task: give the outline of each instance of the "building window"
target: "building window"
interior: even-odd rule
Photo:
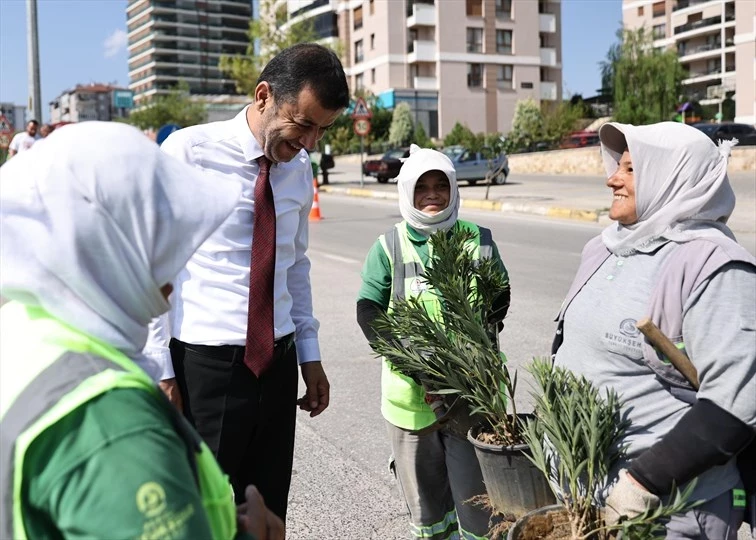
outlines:
[[[479,28],[467,28],[467,53],[479,53],[483,51],[483,29]]]
[[[659,2],[655,2],[652,7],[652,17],[657,17],[664,16],[666,12],[665,7],[665,3],[666,2],[663,1]]]
[[[365,74],[361,73],[355,76],[355,88],[356,90],[360,90],[364,88],[364,75]]]
[[[637,16],[640,17],[644,15],[644,6],[639,6],[637,9]]]
[[[654,39],[662,39],[666,37],[666,24],[661,24],[657,25],[654,25],[652,30],[652,34]]]
[[[500,89],[513,89],[513,65],[499,65],[497,71],[497,87]]]
[[[373,32],[370,36],[370,49],[373,50],[374,50],[375,44],[375,35]]]
[[[501,54],[512,55],[512,38],[513,32],[510,30],[496,30],[496,53]]]
[[[511,18],[512,4],[512,0],[495,0],[495,13],[497,17],[502,17],[507,19]]]
[[[369,0],[369,13],[370,15],[374,15],[375,11],[375,5],[374,0]]]
[[[362,28],[363,24],[363,11],[361,6],[354,9],[353,13],[354,29],[355,30]]]
[[[359,40],[355,42],[354,49],[354,63],[357,64],[363,62],[364,59],[363,40]]]
[[[376,78],[376,70],[377,69],[373,68],[371,70],[371,84],[375,84]]]
[[[480,64],[474,63],[476,64],[468,64],[467,75],[467,87],[481,87],[482,85],[483,66]]]
[[[533,84],[532,82],[522,82],[521,84],[521,88],[524,89],[532,89],[534,85]]]
[[[482,0],[466,0],[466,12],[467,16],[471,16],[480,17],[482,16]]]

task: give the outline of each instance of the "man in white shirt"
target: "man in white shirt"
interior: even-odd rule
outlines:
[[[18,153],[23,152],[31,148],[38,138],[37,134],[39,125],[37,120],[31,120],[27,123],[25,132],[19,132],[14,136],[9,145],[9,157],[16,155]]]
[[[243,184],[242,196],[232,215],[198,250],[175,281],[171,313],[153,325],[145,353],[163,364],[162,389],[193,423],[230,477],[240,503],[245,485],[256,484],[269,509],[285,520],[292,466],[297,405],[312,417],[321,413],[329,404],[329,383],[322,367],[317,334],[319,325],[313,315],[307,251],[309,215],[313,200],[313,179],[308,152],[349,103],[349,91],[342,65],[333,51],[314,44],[299,44],[283,51],[268,63],[258,79],[253,102],[232,120],[182,129],[169,136],[161,147],[168,153],[209,173],[235,178]],[[297,401],[297,361],[307,388],[304,396]]]

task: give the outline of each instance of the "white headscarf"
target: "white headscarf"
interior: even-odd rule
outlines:
[[[397,178],[400,213],[410,226],[420,232],[429,235],[439,230],[448,230],[457,222],[459,203],[459,193],[454,165],[445,154],[431,149],[422,149],[413,143],[410,148],[410,156],[404,161]],[[436,214],[429,214],[416,209],[414,205],[414,194],[417,181],[425,172],[439,170],[447,176],[450,186],[450,199],[447,208]]]
[[[121,350],[154,376],[154,367],[141,354],[150,320],[170,309],[159,289],[171,281],[203,241],[224,221],[240,198],[241,186],[237,182],[208,176],[160,151],[158,146],[133,127],[118,123],[86,122],[56,130],[40,144],[14,157],[0,171],[0,295],[42,308],[60,320]]]
[[[727,164],[731,148],[737,141],[723,141],[718,148],[701,130],[675,121],[642,126],[616,123],[605,124],[599,129],[602,157],[608,178],[616,172],[622,152],[628,148],[633,165],[637,222],[631,225],[612,224],[602,232],[603,242],[611,252],[620,255],[627,255],[636,251],[650,252],[666,241],[684,242],[700,237],[725,236],[735,238],[726,223],[735,206],[735,196],[727,176]]]

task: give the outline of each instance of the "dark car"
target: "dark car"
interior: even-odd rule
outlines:
[[[734,138],[738,139],[739,145],[746,146],[756,145],[756,129],[752,126],[747,124],[733,123],[697,123],[691,125],[704,133],[716,143],[720,140],[730,140]]]
[[[376,178],[379,183],[385,183],[399,175],[400,170],[403,162],[401,160],[409,157],[409,148],[401,148],[387,151],[379,160],[368,160],[363,163],[363,173],[368,176],[372,176]]]

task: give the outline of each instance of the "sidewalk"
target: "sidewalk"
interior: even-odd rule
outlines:
[[[464,182],[460,182],[461,207],[465,208],[510,213],[532,214],[546,217],[604,223],[609,223],[608,210],[611,203],[611,193],[603,177],[566,175],[529,175],[512,173],[505,185],[488,187],[481,184],[471,186]],[[337,162],[336,168],[330,171],[328,185],[319,186],[320,192],[351,196],[394,200],[398,198],[395,181],[380,185],[373,177],[365,177],[360,186],[360,163]],[[736,208],[728,223],[735,232],[756,234],[756,174],[733,172],[730,176],[730,181],[737,198]]]

